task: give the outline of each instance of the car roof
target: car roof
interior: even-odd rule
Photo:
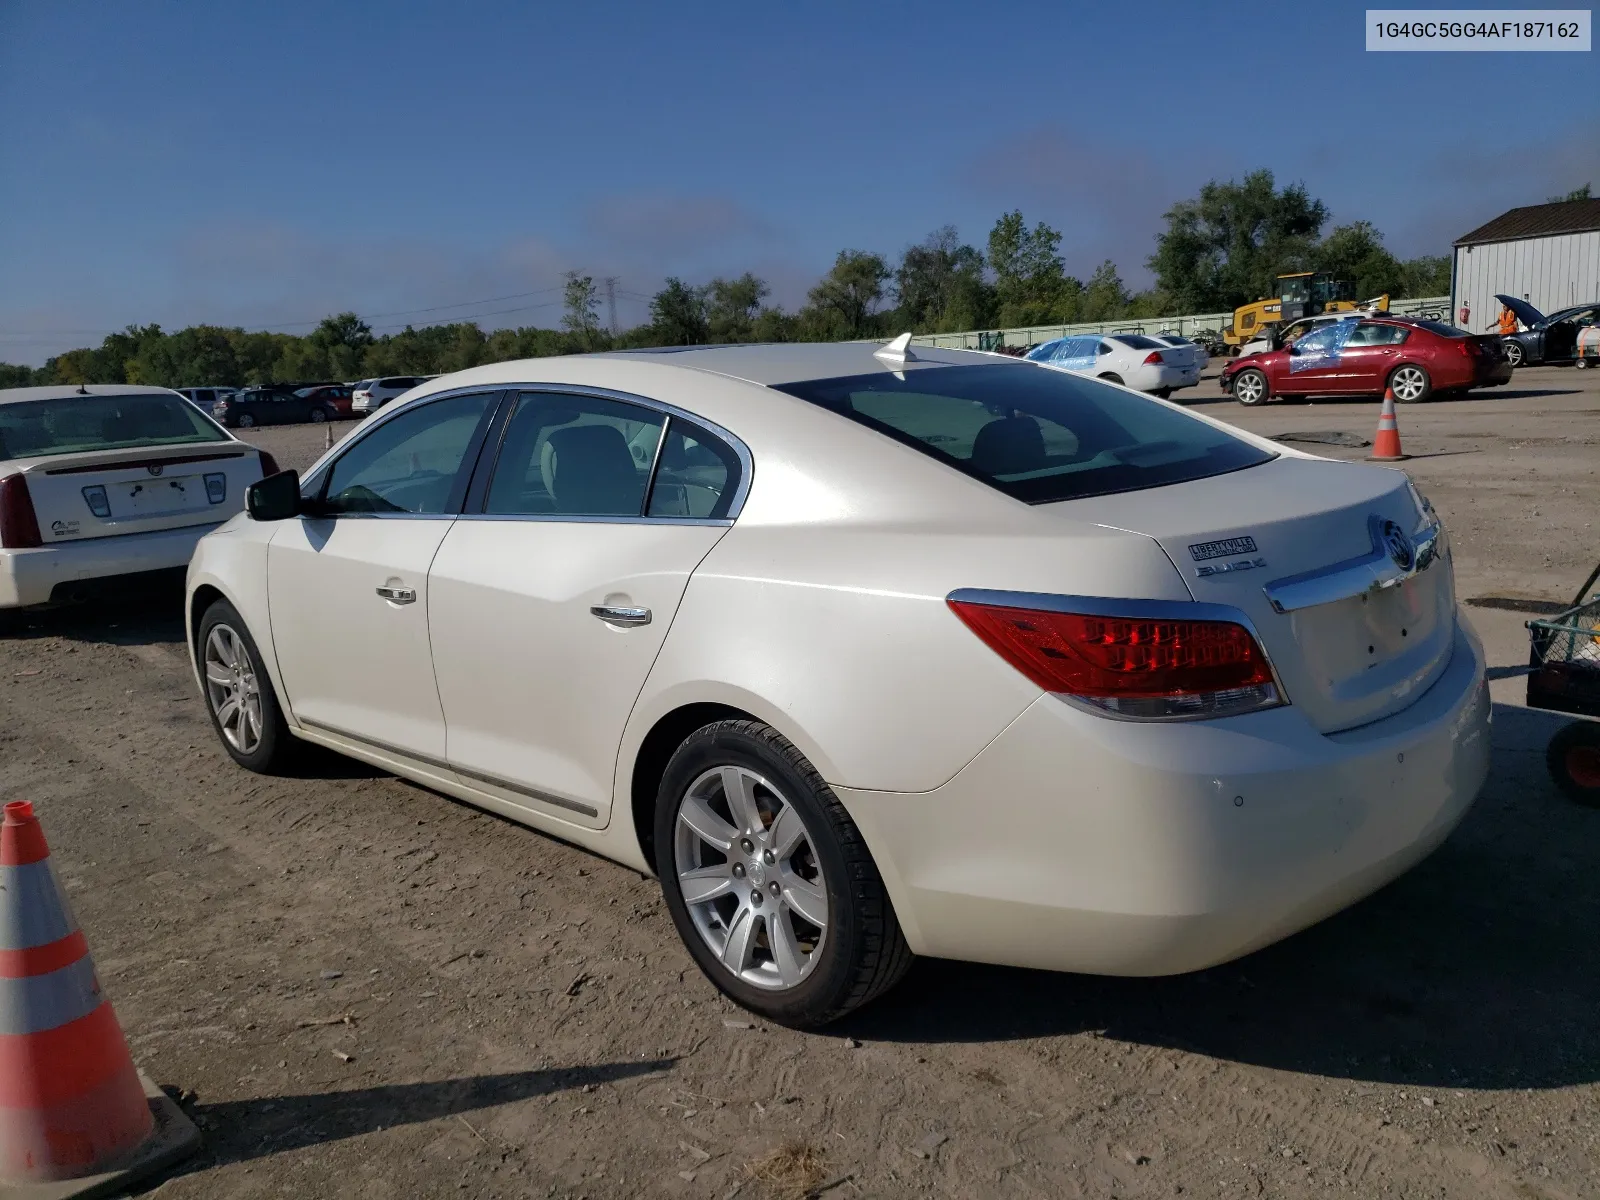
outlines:
[[[879,372],[892,368],[875,356],[885,343],[876,342],[747,344],[615,351],[593,356],[599,358],[640,360],[712,373],[757,384],[774,385]],[[893,369],[909,371],[940,365],[964,365],[995,361],[998,356],[980,352],[913,346],[909,360]]]
[[[163,387],[152,386],[104,384],[82,385],[85,390],[80,390],[80,385],[62,384],[4,389],[0,389],[0,404],[57,399],[69,399],[85,396],[108,396],[164,394],[182,397],[176,391]]]

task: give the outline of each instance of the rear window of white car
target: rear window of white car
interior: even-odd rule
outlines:
[[[1024,502],[1035,504],[1151,488],[1218,475],[1268,462],[1275,455],[1163,404],[1057,369],[1022,363],[932,367],[905,371],[903,380],[888,372],[779,385],[775,389],[828,409],[913,448]]]
[[[1127,334],[1125,335],[1114,335],[1109,339],[1129,348],[1143,350],[1163,350],[1162,344],[1151,338],[1136,334]]]
[[[0,404],[0,459],[29,457],[102,450],[127,449],[158,445],[228,441],[228,435],[202,416],[193,405],[177,395],[159,394],[108,396],[90,395]]]

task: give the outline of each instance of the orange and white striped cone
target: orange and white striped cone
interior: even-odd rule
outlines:
[[[1368,459],[1375,461],[1399,461],[1410,457],[1402,452],[1400,436],[1398,430],[1394,395],[1391,388],[1386,388],[1372,452]]]
[[[174,1161],[198,1145],[198,1134],[180,1109],[136,1071],[113,1009],[102,994],[86,942],[57,883],[43,832],[29,802],[6,803],[0,831],[0,1195],[57,1200],[120,1184]]]

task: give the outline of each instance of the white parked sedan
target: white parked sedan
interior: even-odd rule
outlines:
[[[1178,365],[1192,365],[1199,372],[1203,372],[1209,361],[1210,355],[1204,346],[1183,336],[1169,333],[1151,334],[1151,338],[1164,346],[1170,347],[1177,351],[1180,356],[1177,361]]]
[[[1489,705],[1480,646],[1458,615],[1444,531],[1400,471],[1316,458],[1081,375],[988,355],[903,346],[853,344],[714,347],[505,362],[442,378],[378,415],[299,478],[289,471],[254,486],[244,515],[201,541],[189,571],[188,631],[198,680],[228,754],[253,771],[278,770],[301,740],[327,746],[657,875],[688,950],[713,982],[740,1003],[795,1026],[825,1023],[890,987],[914,953],[1061,970],[1137,975],[1190,971],[1249,952],[1335,912],[1399,875],[1445,839],[1487,774]]]
[[[178,392],[154,387],[96,385],[0,389],[0,610],[58,603],[110,587],[130,574],[185,568],[198,538],[241,510],[246,487],[278,469],[268,455],[238,441]]]
[[[1025,355],[1028,360],[1079,372],[1165,398],[1174,391],[1198,385],[1201,371],[1192,354],[1172,348],[1140,333],[1068,336],[1038,346]]]

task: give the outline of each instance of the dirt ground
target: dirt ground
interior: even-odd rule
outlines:
[[[1600,815],[1561,800],[1544,773],[1543,748],[1560,720],[1521,707],[1526,611],[1469,607],[1494,666],[1494,766],[1486,790],[1458,832],[1417,870],[1346,913],[1242,961],[1178,979],[1117,981],[921,960],[897,991],[823,1035],[773,1028],[724,1002],[681,950],[652,881],[509,823],[330,755],[296,779],[260,779],[232,767],[211,733],[184,656],[175,595],[157,594],[117,606],[43,614],[0,643],[0,799],[33,799],[137,1061],[158,1081],[183,1090],[206,1139],[202,1153],[145,1189],[165,1197],[756,1197],[767,1196],[1300,1197],[1330,1195],[1572,1200],[1600,1195]],[[1461,596],[1509,603],[1566,599],[1600,555],[1600,373],[1534,368],[1485,397],[1401,409],[1408,470],[1450,524]],[[1189,402],[1260,432],[1373,435],[1372,401],[1242,409],[1205,384]],[[320,454],[323,432],[303,426],[254,434],[287,467]],[[1309,450],[1353,457],[1362,449],[1310,443]]]

